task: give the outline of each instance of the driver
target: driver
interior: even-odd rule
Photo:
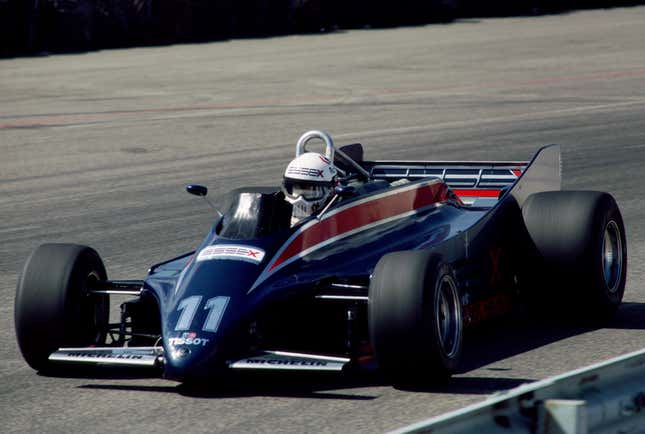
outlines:
[[[282,188],[286,201],[293,205],[291,223],[292,227],[301,220],[312,215],[324,207],[333,195],[333,190],[337,182],[338,171],[329,159],[318,153],[308,152],[300,155],[290,162],[285,171]]]

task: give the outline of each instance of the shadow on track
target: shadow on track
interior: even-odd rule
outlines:
[[[318,374],[268,373],[238,374],[220,380],[198,385],[179,384],[175,386],[150,386],[119,384],[87,384],[78,387],[85,389],[135,391],[165,393],[175,393],[192,398],[213,399],[238,398],[263,396],[268,397],[286,397],[304,399],[322,399],[364,401],[374,400],[382,395],[382,391],[373,388],[391,387],[391,385],[376,372],[356,372],[341,374]],[[449,383],[442,385],[411,387],[395,387],[400,390],[422,393],[449,394],[476,394],[487,395],[497,391],[509,389],[534,380],[529,379],[481,377],[454,377]],[[369,392],[353,393],[350,389],[363,389],[370,388]]]
[[[487,324],[477,330],[473,330],[465,336],[464,350],[460,372],[464,373],[484,366],[558,341],[599,329],[600,327],[592,325],[576,324],[566,319],[550,319],[541,317],[535,313],[528,314],[520,312],[504,319]],[[645,329],[645,303],[623,303],[612,320],[601,328],[617,329]]]
[[[177,384],[147,386],[120,384],[86,384],[78,387],[85,389],[136,391],[162,393],[174,393],[189,397],[207,399],[239,398],[260,396],[342,400],[372,400],[382,396],[382,391],[374,388],[391,387],[390,383],[376,371],[351,371],[346,373],[230,372],[225,376],[199,385]],[[536,379],[502,377],[468,376],[464,374],[495,362],[577,335],[596,330],[598,327],[573,325],[564,321],[548,320],[532,315],[516,314],[471,331],[466,335],[462,366],[459,374],[445,384],[426,386],[398,388],[405,391],[442,394],[479,394],[484,395],[513,388]],[[84,367],[54,376],[106,380],[159,378],[154,372],[96,367]],[[624,303],[606,328],[629,329],[645,329],[645,303]],[[506,371],[501,368],[488,368],[491,372]],[[353,393],[352,389],[369,389],[357,393]]]
[[[193,398],[212,399],[254,397],[258,396],[275,397],[285,397],[313,399],[356,400],[372,400],[378,398],[380,394],[351,393],[346,389],[385,386],[375,373],[352,373],[348,374],[312,373],[279,373],[271,372],[241,373],[231,372],[228,376],[198,384],[181,384],[165,386],[149,386],[118,384],[87,384],[78,387],[84,389],[136,391],[166,393],[174,393]],[[340,393],[341,388],[346,393]]]
[[[645,303],[626,302],[621,304],[617,315],[610,323],[605,326],[605,328],[612,329],[637,330],[645,330]]]
[[[446,385],[420,386],[393,386],[399,390],[413,392],[421,392],[439,394],[456,394],[479,395],[488,395],[497,392],[511,389],[518,386],[535,381],[535,379],[495,377],[453,377]]]
[[[161,374],[160,370],[141,368],[106,366],[86,364],[59,364],[37,372],[37,376],[76,379],[116,380],[127,380],[160,378]]]

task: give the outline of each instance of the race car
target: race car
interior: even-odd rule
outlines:
[[[292,206],[281,187],[244,187],[230,192],[228,203],[196,250],[151,266],[144,280],[109,280],[100,256],[90,247],[72,244],[43,244],[29,256],[18,283],[15,301],[15,322],[18,344],[26,362],[34,369],[46,372],[80,364],[91,364],[149,368],[169,379],[190,383],[236,370],[338,371],[377,367],[393,384],[444,381],[459,367],[465,330],[493,317],[506,314],[519,305],[537,304],[543,312],[563,313],[583,321],[606,321],[614,314],[624,295],[627,261],[625,229],[619,208],[611,194],[592,191],[561,191],[560,146],[552,145],[541,148],[530,161],[365,161],[361,143],[336,148],[329,133],[310,130],[297,141],[296,156],[304,154],[313,141],[325,146],[325,161],[333,162],[339,173],[330,202],[311,216],[292,223]],[[110,297],[123,297],[118,314],[120,321],[110,322]],[[206,197],[207,187],[189,184],[187,192]]]

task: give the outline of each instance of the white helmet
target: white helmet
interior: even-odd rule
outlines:
[[[288,202],[292,204],[293,208],[291,223],[292,225],[320,210],[331,196],[337,175],[337,170],[330,160],[321,154],[311,152],[307,152],[300,155],[290,162],[285,171],[282,189]]]

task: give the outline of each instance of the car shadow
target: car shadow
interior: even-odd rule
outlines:
[[[389,388],[393,386],[376,371],[350,372],[341,374],[323,373],[286,373],[262,372],[231,375],[225,378],[197,384],[157,385],[99,384],[86,384],[78,387],[84,389],[133,391],[159,393],[173,393],[192,398],[211,399],[266,397],[360,401],[369,401],[381,397],[383,393],[382,387]],[[447,394],[465,394],[486,395],[502,390],[506,390],[531,381],[530,379],[473,377],[454,377],[448,383],[441,385],[407,387],[395,386],[399,390],[424,393]]]
[[[84,365],[79,364],[71,365],[66,365],[62,364],[45,370],[38,371],[37,375],[45,377],[51,377],[73,379],[121,380],[129,380],[142,379],[159,378],[161,374],[159,370],[154,369],[136,368]]]
[[[576,324],[572,319],[562,318],[549,318],[539,314],[521,311],[503,319],[492,322],[477,329],[469,331],[465,336],[464,351],[459,372],[463,373],[474,370],[495,362],[568,338],[602,328],[615,329],[632,329],[636,330],[645,329],[645,303],[623,303],[618,310],[614,318],[608,323],[601,326],[590,324]]]
[[[603,328],[613,329],[636,330],[645,330],[645,303],[629,302],[623,302],[621,305],[617,314],[613,320]]]
[[[481,375],[473,376],[468,373],[493,363],[558,341],[595,330],[600,327],[579,325],[563,320],[547,319],[534,314],[520,313],[486,324],[468,332],[465,337],[463,361],[458,373],[446,383],[408,387],[396,386],[399,390],[424,393],[485,395],[514,388],[522,384],[534,381],[539,378],[521,378],[499,377],[504,368],[487,368],[491,373],[490,377]],[[393,386],[377,370],[365,371],[352,371],[340,373],[278,372],[231,372],[223,376],[197,384],[139,385],[95,383],[78,386],[85,389],[135,391],[157,393],[173,393],[195,398],[211,399],[237,398],[263,396],[310,399],[357,400],[373,400],[384,394],[380,388]],[[71,378],[85,378],[99,380],[114,380],[158,378],[158,373],[147,371],[131,371],[123,369],[93,368],[88,367],[63,376]],[[623,303],[612,321],[603,327],[611,329],[630,329],[639,330],[645,328],[645,303]]]
[[[384,382],[374,373],[302,373],[251,372],[237,374],[228,378],[225,383],[217,382],[198,386],[187,384],[178,385],[178,391],[181,395],[204,399],[221,398],[237,398],[261,396],[270,397],[288,397],[310,399],[334,399],[358,401],[377,399],[382,394],[377,391],[355,393],[350,389],[384,386]]]
[[[322,373],[250,372],[246,373],[230,372],[225,376],[202,381],[198,383],[180,383],[167,386],[163,385],[93,384],[85,384],[78,387],[84,389],[136,391],[144,392],[173,393],[192,398],[212,399],[258,397],[286,397],[306,399],[324,399],[362,401],[377,399],[381,393],[353,393],[349,389],[382,386],[387,386],[375,372],[359,373]]]

